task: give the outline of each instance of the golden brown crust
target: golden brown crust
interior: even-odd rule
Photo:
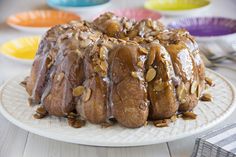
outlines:
[[[112,112],[117,121],[124,126],[133,128],[138,127],[144,125],[147,119],[148,115],[148,109],[147,96],[144,78],[142,75],[143,68],[138,67],[137,64],[140,60],[140,54],[137,46],[122,46],[117,48],[111,52],[110,62],[112,62],[110,65],[110,70],[109,72],[112,84],[111,85],[111,94],[112,108]],[[134,76],[132,76],[132,72],[141,73]]]

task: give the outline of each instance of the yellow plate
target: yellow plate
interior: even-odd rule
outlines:
[[[30,61],[34,59],[36,52],[37,51],[40,40],[40,36],[32,36],[30,37],[24,37],[12,40],[5,43],[0,46],[0,52],[6,56],[12,58],[22,60]]]
[[[187,13],[192,10],[199,11],[199,9],[205,8],[206,7],[210,5],[210,1],[208,0],[148,0],[144,5],[145,8],[151,10],[158,11],[164,14],[174,15],[181,14],[185,14]],[[187,12],[185,11],[189,11]]]

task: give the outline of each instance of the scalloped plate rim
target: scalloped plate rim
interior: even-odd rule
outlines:
[[[106,144],[94,141],[92,144],[89,142],[84,141],[82,142],[73,140],[73,138],[68,139],[68,137],[66,136],[58,138],[58,135],[54,133],[47,133],[39,129],[28,126],[25,124],[19,121],[9,114],[4,108],[2,104],[2,96],[4,88],[9,83],[14,80],[15,77],[5,82],[0,88],[0,113],[13,124],[25,130],[35,134],[55,140],[65,142],[71,143],[78,144],[93,146],[97,146],[116,147],[126,147],[141,146],[157,144],[172,141],[193,135],[207,130],[213,127],[223,121],[232,114],[232,113],[236,108],[236,92],[234,85],[230,82],[225,77],[218,73],[213,71],[214,70],[207,69],[208,72],[213,74],[225,81],[229,86],[231,90],[233,96],[232,99],[230,106],[221,116],[215,119],[210,123],[207,124],[207,125],[197,129],[190,131],[186,134],[182,134],[177,136],[178,137],[173,137],[167,140],[167,139],[156,141],[149,142],[133,143],[121,143],[123,144],[118,143],[114,143],[110,142],[110,143],[106,142]]]
[[[1,54],[4,58],[5,57],[10,60],[16,61],[20,63],[31,64],[33,63],[34,59],[25,59],[14,57],[10,55],[8,55],[4,53],[3,54],[0,50],[0,56]],[[13,40],[17,40],[18,39],[30,37],[37,37],[41,38],[41,36],[36,36],[38,35],[34,36],[30,36],[22,37],[14,39]],[[3,43],[0,45],[0,46],[3,45],[8,42],[9,42],[13,41],[11,40],[8,41]]]
[[[147,0],[144,4],[144,8],[146,8],[146,9],[161,13],[161,14],[165,15],[174,16],[179,16],[189,14],[187,15],[191,14],[195,14],[201,11],[204,11],[208,9],[212,6],[212,2],[210,0],[208,4],[200,7],[191,9],[179,10],[178,11],[174,10],[163,10],[155,9],[151,9],[146,6],[148,2]]]
[[[205,42],[212,41],[221,40],[227,38],[231,38],[235,36],[236,38],[236,32],[228,34],[224,35],[210,36],[194,36],[196,39],[197,40],[200,42]],[[182,20],[194,19],[201,18],[215,18],[219,19],[220,18],[228,20],[234,20],[236,24],[236,19],[220,16],[200,16],[198,17],[184,17],[177,19],[175,19],[175,20],[168,23],[167,26],[168,27],[173,23],[180,22]],[[175,27],[174,29],[176,29]]]

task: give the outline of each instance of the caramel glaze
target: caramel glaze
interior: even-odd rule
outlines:
[[[199,95],[204,88],[205,68],[203,63],[200,57],[198,47],[194,39],[184,30],[168,30],[159,22],[148,19],[138,22],[122,17],[115,16],[111,13],[105,13],[90,23],[85,21],[74,21],[68,24],[60,25],[53,27],[46,33],[41,42],[29,77],[27,79],[26,89],[30,96],[30,103],[43,105],[50,115],[61,116],[66,116],[68,113],[76,111],[82,118],[96,124],[107,123],[111,118],[115,118],[122,126],[133,128],[143,126],[147,120],[155,120],[169,118],[179,112],[191,111],[197,104]],[[73,89],[79,86],[83,86],[83,94],[78,96],[73,95]],[[147,81],[147,74],[150,68],[155,72],[149,81]]]

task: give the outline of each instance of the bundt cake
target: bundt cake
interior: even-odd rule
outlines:
[[[118,17],[111,13],[105,13],[92,22],[82,21],[73,21],[68,24],[58,25],[52,28],[46,33],[42,39],[31,70],[30,76],[25,79],[26,90],[30,96],[29,99],[30,104],[40,104],[41,108],[36,112],[38,113],[36,117],[41,118],[45,115],[63,116],[67,117],[74,123],[76,122],[71,119],[76,116],[81,120],[90,122],[96,124],[104,124],[116,121],[120,124],[126,127],[133,128],[140,127],[146,124],[147,120],[153,121],[167,119],[179,113],[190,111],[196,106],[205,84],[205,68],[199,54],[198,45],[190,34],[184,30],[171,30],[164,27],[160,22],[146,19],[139,22],[122,17]]]

